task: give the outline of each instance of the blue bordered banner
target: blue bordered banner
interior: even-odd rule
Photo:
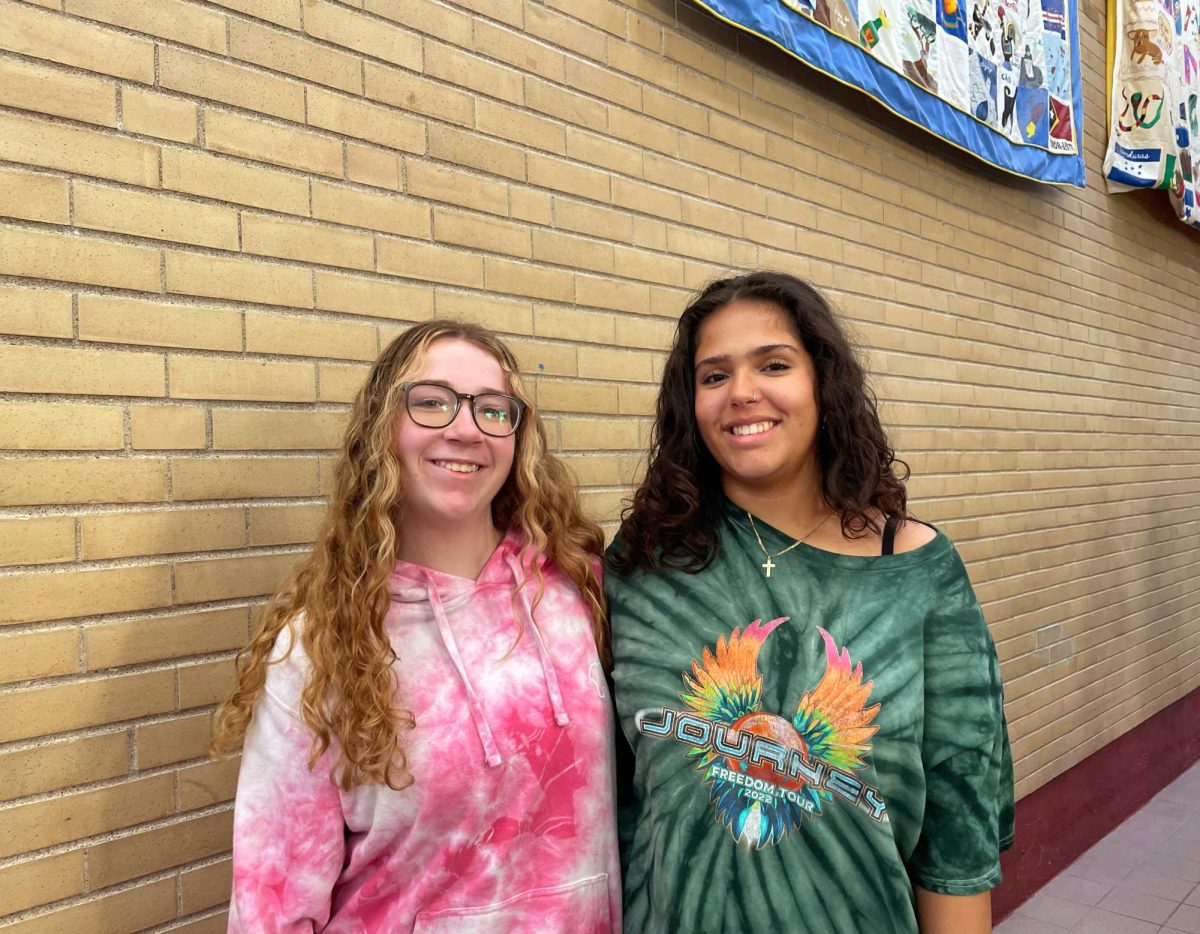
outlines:
[[[1041,182],[1083,187],[1082,106],[1075,0],[691,0],[719,18],[770,41],[808,65],[871,96],[894,113],[1000,169]]]

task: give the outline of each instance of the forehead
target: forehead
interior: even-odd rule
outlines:
[[[694,360],[715,356],[736,356],[765,345],[776,344],[800,345],[800,340],[786,311],[775,303],[758,299],[748,300],[737,299],[712,313],[701,323],[697,336]]]
[[[475,343],[461,338],[447,337],[438,339],[431,343],[423,358],[408,378],[415,380],[425,379],[446,382],[460,391],[475,392],[486,390],[506,391],[509,383],[504,370],[497,358],[489,351]]]

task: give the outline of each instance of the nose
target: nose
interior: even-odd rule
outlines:
[[[734,372],[730,377],[730,402],[735,405],[747,405],[758,401],[757,384],[753,374],[739,370]]]
[[[452,421],[444,430],[446,437],[464,443],[475,443],[482,440],[483,434],[475,423],[470,404],[467,400],[463,400],[457,413]]]

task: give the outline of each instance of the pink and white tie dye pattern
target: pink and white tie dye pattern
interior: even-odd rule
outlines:
[[[272,667],[247,737],[235,808],[233,893],[230,932],[374,932],[608,934],[620,931],[620,883],[615,839],[610,701],[591,635],[590,617],[576,588],[553,566],[543,566],[547,589],[536,610],[537,631],[525,616],[532,593],[514,598],[520,539],[510,532],[474,582],[401,562],[392,577],[393,604],[386,623],[398,657],[399,703],[413,711],[417,726],[404,739],[415,784],[402,791],[367,785],[342,793],[329,778],[332,751],[308,771],[310,737],[297,712],[307,664],[298,642],[288,658]],[[498,754],[498,765],[488,765],[485,736]],[[283,656],[290,640],[285,630],[275,655]],[[539,630],[546,649],[545,663],[538,645]],[[477,700],[473,716],[467,684]]]

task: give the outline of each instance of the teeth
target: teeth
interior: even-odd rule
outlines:
[[[735,426],[731,428],[732,434],[739,436],[758,434],[766,431],[773,427],[774,422],[766,421],[747,425]]]
[[[454,472],[465,473],[474,473],[480,469],[478,465],[453,462],[435,461],[434,463],[439,466]]]

